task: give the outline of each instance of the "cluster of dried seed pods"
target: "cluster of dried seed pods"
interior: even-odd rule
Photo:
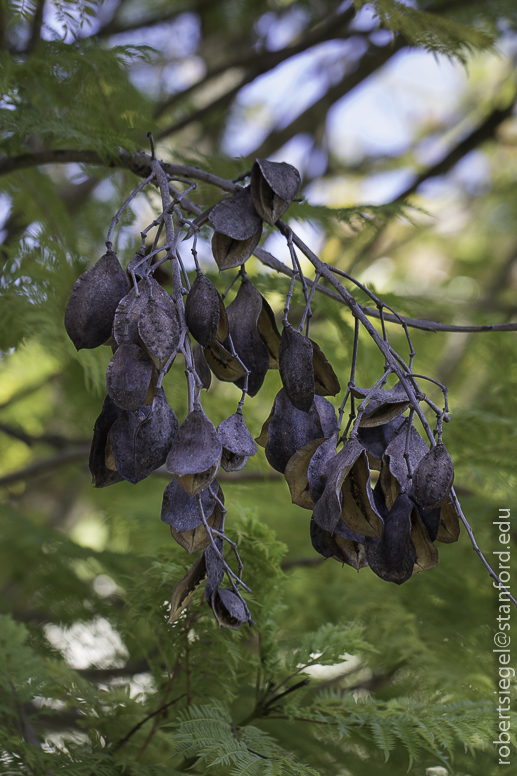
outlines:
[[[422,419],[420,390],[411,369],[392,363],[374,389],[359,389],[354,381],[357,352],[357,326],[352,373],[339,414],[328,399],[341,391],[339,380],[321,348],[308,336],[312,294],[322,274],[318,265],[311,294],[301,271],[289,228],[287,239],[293,262],[292,280],[286,300],[281,335],[270,305],[247,276],[244,265],[260,241],[263,221],[274,226],[300,190],[300,173],[288,164],[257,160],[252,168],[250,186],[240,188],[191,222],[184,214],[183,195],[175,190],[159,162],[152,160],[152,174],[139,186],[158,184],[164,205],[161,215],[141,233],[143,244],[124,272],[112,247],[111,235],[126,202],[111,223],[105,255],[76,281],[66,311],[64,326],[77,349],[109,345],[113,353],[106,375],[107,396],[95,425],[89,465],[96,488],[126,480],[135,484],[163,465],[174,476],[164,492],[161,519],[170,526],[172,537],[189,553],[203,552],[173,592],[169,622],[179,617],[201,582],[206,579],[206,599],[220,625],[236,629],[252,619],[241,590],[249,590],[242,578],[243,567],[236,545],[226,536],[224,496],[216,478],[220,465],[226,471],[240,470],[258,450],[242,415],[244,398],[257,395],[269,369],[279,369],[283,386],[257,440],[272,467],[285,475],[294,503],[313,512],[309,530],[315,550],[359,569],[367,565],[382,578],[401,584],[414,573],[438,564],[435,541],[455,542],[459,531],[458,514],[450,494],[453,476],[452,463],[441,440],[441,426],[447,412],[436,409],[438,443],[429,431],[430,449],[413,424],[415,414]],[[202,224],[213,226],[212,251],[220,271],[238,267],[239,291],[228,306],[197,263],[196,240]],[[201,389],[210,387],[212,375],[243,390],[236,412],[215,428],[200,404]],[[189,412],[180,426],[162,388],[162,382],[178,353],[185,360]],[[306,306],[297,329],[288,321],[295,278],[302,281]],[[193,240],[196,275],[191,285],[178,246],[181,235]],[[170,294],[153,278],[156,268],[170,260],[174,293]],[[351,399],[351,419],[343,436],[339,432],[347,399]],[[153,227],[156,231],[152,250],[146,250],[145,239]],[[391,372],[400,377],[392,388],[384,387]],[[166,240],[158,248],[163,226]],[[372,472],[380,472],[373,486]],[[362,402],[355,413],[354,400]]]

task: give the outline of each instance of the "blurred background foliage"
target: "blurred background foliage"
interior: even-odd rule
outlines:
[[[9,0],[0,5],[1,118],[0,155],[1,262],[0,267],[0,535],[0,774],[166,774],[185,771],[213,774],[440,775],[439,766],[456,776],[499,774],[494,748],[496,667],[491,652],[498,596],[464,534],[456,545],[440,545],[440,566],[398,587],[316,556],[309,541],[308,513],[290,504],[288,489],[259,452],[241,476],[221,476],[232,532],[238,536],[253,593],[250,604],[257,628],[218,632],[199,590],[188,614],[173,627],[165,625],[166,602],[189,562],[159,519],[165,477],[158,472],[136,487],[126,482],[103,490],[92,489],[87,463],[90,433],[102,403],[108,348],[76,354],[62,327],[65,306],[75,279],[100,256],[110,219],[139,179],[119,165],[119,152],[147,150],[145,134],[153,130],[162,160],[190,162],[230,179],[246,171],[256,156],[291,162],[303,173],[303,202],[291,206],[291,225],[323,259],[355,275],[404,315],[459,325],[512,322],[517,315],[517,120],[513,112],[516,94],[517,6],[513,0],[338,3],[333,0],[118,0],[96,1]],[[494,520],[499,508],[512,508],[516,492],[515,333],[431,333],[414,330],[415,369],[449,384],[452,419],[444,436],[455,464],[458,492],[481,547],[488,557],[498,548]],[[312,332],[346,386],[354,330],[348,312],[316,294]],[[119,256],[129,262],[140,230],[153,218],[158,200],[152,192],[135,199],[116,236]],[[248,272],[279,315],[289,283],[251,258]],[[245,419],[256,437],[281,383],[272,371],[257,398],[246,400]],[[240,392],[231,384],[217,384],[202,399],[215,425],[234,411]],[[357,383],[371,386],[383,371],[380,356],[365,336],[361,340]],[[169,403],[182,421],[187,411],[182,365],[176,364],[164,384]],[[215,273],[206,234],[199,249],[204,268],[222,292],[228,279]],[[194,197],[200,207],[216,202],[219,193],[201,184]],[[284,259],[287,247],[268,231],[265,248]],[[393,345],[405,353],[403,334],[389,324]],[[311,681],[278,700],[277,696],[300,680],[296,670]],[[64,165],[57,151],[70,151]]]

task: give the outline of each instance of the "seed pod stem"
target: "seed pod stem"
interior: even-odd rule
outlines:
[[[114,229],[120,219],[121,215],[134,198],[144,187],[150,183],[155,176],[154,170],[130,195],[113,218],[110,225],[106,239],[106,246],[108,251],[112,250],[112,237]]]

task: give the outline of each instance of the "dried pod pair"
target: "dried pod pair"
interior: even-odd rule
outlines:
[[[326,558],[331,557],[340,562],[349,565],[357,570],[368,566],[364,545],[365,537],[357,534],[349,529],[340,520],[333,533],[320,527],[312,517],[310,525],[310,534],[313,547],[319,554]]]
[[[251,194],[256,211],[265,222],[272,226],[282,216],[298,193],[301,183],[300,175],[297,169],[291,165],[283,162],[277,163],[261,159],[257,159],[253,165],[251,173]]]
[[[190,554],[207,548],[211,540],[206,525],[216,532],[221,530],[225,513],[223,492],[217,482],[213,482],[211,487],[206,488],[193,496],[186,492],[178,480],[174,479],[166,487],[163,498],[161,514],[161,520],[169,525],[173,538]]]
[[[392,389],[379,388],[372,393],[367,389],[362,389],[355,386],[351,388],[351,392],[354,397],[363,401],[370,393],[370,397],[365,412],[361,415],[360,424],[360,428],[369,428],[379,426],[388,423],[404,413],[410,405],[410,401],[404,387],[398,381]]]
[[[217,433],[222,445],[221,467],[228,472],[241,470],[246,464],[249,458],[255,455],[257,451],[257,447],[245,423],[242,413],[238,412],[221,422],[217,429]]]
[[[65,329],[77,350],[96,348],[111,339],[114,317],[116,309],[127,290],[127,278],[114,251],[108,250],[96,263],[93,267],[83,273],[75,282],[65,313]]]
[[[297,409],[307,412],[312,404],[315,393],[322,396],[335,396],[340,390],[340,385],[333,369],[320,348],[315,342],[294,329],[291,325],[287,323],[284,327],[279,348],[279,366],[282,382],[291,402]]]

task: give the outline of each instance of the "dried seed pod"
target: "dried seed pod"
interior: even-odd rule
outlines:
[[[433,542],[437,539],[441,523],[441,516],[442,508],[440,507],[429,509],[415,504],[422,522],[425,527],[430,540]]]
[[[313,364],[315,388],[315,393],[320,396],[335,396],[339,393],[341,389],[339,381],[331,365],[319,345],[314,341],[310,339],[313,349]]]
[[[214,340],[204,350],[205,359],[210,369],[220,381],[231,382],[237,383],[237,381],[242,380],[245,376],[245,372],[238,358],[234,356],[218,341]]]
[[[310,490],[308,475],[308,468],[312,458],[317,450],[325,441],[325,439],[316,439],[306,444],[291,457],[288,462],[284,473],[291,495],[292,503],[307,509],[313,509],[315,503],[312,498]]]
[[[111,337],[114,317],[117,306],[127,290],[127,278],[114,251],[107,251],[94,266],[82,274],[75,282],[65,313],[65,329],[77,350],[85,348],[90,349],[100,346]]]
[[[166,466],[168,471],[176,475],[181,486],[192,496],[207,488],[214,479],[220,464],[222,452],[222,446],[214,426],[205,414],[199,404],[189,414],[181,426],[167,457]]]
[[[120,302],[116,310],[113,325],[114,337],[117,345],[128,344],[139,344],[138,323],[149,301],[153,301],[171,317],[177,316],[175,307],[170,296],[154,278],[144,278],[138,284],[136,288],[133,286]]]
[[[248,278],[243,278],[237,295],[227,309],[229,329],[235,351],[245,366],[250,372],[248,378],[248,394],[254,397],[262,385],[269,366],[270,357],[267,348],[259,334],[257,325],[263,306],[263,298],[253,284]],[[235,384],[242,389],[245,381],[243,377],[236,380]],[[225,343],[225,347],[229,350],[229,343]]]
[[[192,349],[195,369],[197,374],[201,381],[202,385],[205,390],[209,390],[211,383],[211,371],[206,358],[202,347],[197,343],[195,343]]]
[[[110,429],[110,441],[117,470],[127,480],[135,484],[148,476],[156,469],[165,463],[167,456],[178,430],[176,415],[167,403],[163,389],[159,389],[151,405],[141,407],[137,412],[124,412]]]
[[[281,389],[275,398],[272,414],[267,422],[267,441],[265,447],[266,458],[274,469],[283,473],[289,460],[296,451],[314,439],[319,439],[324,436],[315,402],[308,412],[300,411],[293,406],[288,397],[285,389]],[[259,440],[264,438],[261,433]]]
[[[192,599],[197,589],[205,578],[207,573],[204,553],[195,562],[187,574],[178,584],[174,589],[172,595],[171,606],[167,622],[170,624],[177,620],[180,614],[185,610]]]
[[[375,538],[365,537],[365,547],[367,560],[373,572],[382,579],[399,584],[406,582],[413,574],[416,558],[416,551],[414,543],[411,537],[411,513],[413,509],[413,503],[405,494],[401,494],[397,498],[385,519],[384,529],[381,538]]]
[[[251,193],[255,207],[262,219],[272,226],[285,212],[298,193],[301,183],[300,175],[297,169],[291,165],[284,162],[277,163],[266,160],[257,159],[253,165],[251,175]]]
[[[226,627],[232,629],[239,629],[248,619],[244,605],[238,596],[231,590],[222,588],[214,591],[212,595],[211,606],[220,627]]]
[[[162,367],[179,346],[180,328],[177,312],[172,302],[169,312],[153,300],[149,300],[142,312],[137,324],[137,328],[140,342],[144,349],[158,368]]]
[[[291,402],[298,410],[308,412],[313,403],[315,391],[315,386],[313,362],[313,345],[309,339],[294,329],[291,325],[287,324],[283,330],[279,350],[279,366],[282,383]]]
[[[171,481],[165,490],[162,503],[161,520],[169,525],[173,538],[185,549],[190,553],[204,549],[210,545],[210,538],[205,527],[199,507],[197,496],[191,496],[182,488],[177,479]],[[206,488],[199,493],[204,516],[209,527],[217,531],[221,529],[224,513],[222,508],[211,491],[216,492],[220,501],[224,504],[224,496],[217,482],[210,488]]]
[[[123,409],[133,413],[145,402],[153,372],[153,366],[152,362],[145,352],[136,344],[120,345],[109,363],[106,375],[107,390],[112,399]]]
[[[255,455],[257,451],[257,447],[248,429],[241,413],[235,413],[228,418],[221,422],[217,429],[217,434],[222,444],[223,448],[221,463],[222,468],[226,471],[239,471],[244,467],[251,456]]]
[[[415,547],[416,556],[413,570],[413,574],[433,568],[438,565],[439,560],[438,551],[434,545],[415,505],[414,505],[410,515],[411,519],[411,538]]]
[[[208,346],[216,337],[220,326],[221,312],[221,299],[217,290],[210,280],[202,274],[198,274],[188,294],[185,304],[185,314],[187,326],[195,339],[204,347]],[[227,316],[224,311],[223,319]]]
[[[380,388],[375,391],[367,404],[367,408],[361,419],[360,424],[361,427],[374,427],[391,421],[400,415],[410,406],[410,402],[405,390],[399,381],[393,388],[389,389]],[[353,387],[351,390],[353,395],[360,400],[364,399],[368,393],[368,389],[364,389]]]
[[[215,230],[212,241],[212,251],[217,264],[220,270],[228,269],[242,265],[251,255],[260,240],[262,229],[262,222],[254,208],[249,187],[247,187],[219,203],[210,212],[209,219]]]
[[[328,462],[336,456],[336,449],[339,437],[339,432],[335,431],[330,438],[326,439],[315,451],[309,463],[307,470],[307,477],[311,499],[315,505],[325,489],[326,479],[325,470]]]
[[[460,525],[459,514],[455,502],[451,499],[442,504],[440,515],[440,526],[438,531],[437,540],[443,543],[452,543],[458,540],[460,532]]]
[[[314,400],[320,420],[322,426],[323,434],[326,438],[331,437],[335,432],[338,427],[336,411],[333,405],[325,398],[321,396],[315,395]]]
[[[371,537],[380,537],[382,533],[382,519],[375,506],[370,483],[370,475],[366,452],[360,443],[355,439],[350,439],[333,459],[327,462],[323,475],[326,480],[323,493],[315,505],[313,516],[316,522],[327,531],[334,532],[341,519],[348,528],[358,534]]]
[[[368,427],[360,427],[358,430],[358,439],[367,451],[370,469],[381,470],[382,458],[390,442],[399,431],[402,425],[405,421],[405,418],[400,416],[389,422],[381,425]]]
[[[277,327],[273,311],[266,299],[262,295],[262,307],[257,322],[258,333],[266,347],[269,355],[269,369],[279,369],[279,349],[281,337]]]
[[[402,488],[409,489],[407,464],[404,456],[407,443],[410,466],[413,472],[421,459],[428,451],[427,445],[412,423],[409,429],[409,441],[408,437],[408,419],[406,419],[398,432],[390,442],[384,453],[380,479],[386,502],[387,508],[391,509]]]
[[[442,442],[438,442],[435,446],[428,451],[421,459],[413,475],[413,482],[412,493],[415,499],[421,506],[430,508],[440,505],[446,499],[453,484],[454,472],[452,461],[446,448]]]
[[[364,542],[364,538],[350,531],[342,524],[338,524],[335,532],[331,533],[323,529],[312,519],[310,525],[310,531],[311,539],[314,549],[325,558],[331,557],[340,562],[351,566],[358,571],[368,565],[365,552]]]
[[[112,484],[123,481],[124,478],[115,470],[106,466],[106,447],[109,433],[111,428],[123,412],[109,396],[105,396],[102,410],[95,423],[93,438],[90,451],[89,462],[89,466],[92,477],[92,482],[96,488],[106,487]]]

